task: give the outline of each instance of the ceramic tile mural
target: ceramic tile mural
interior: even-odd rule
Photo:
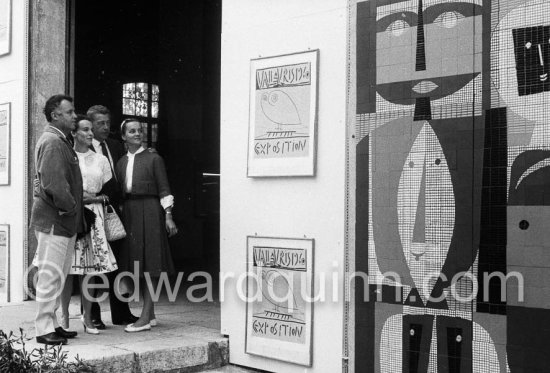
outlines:
[[[356,170],[356,270],[368,273],[368,300],[363,297],[364,286],[356,286],[355,365],[357,372],[549,372],[550,346],[550,119],[550,0],[365,0],[354,4],[356,87]],[[523,278],[523,289],[515,276]]]

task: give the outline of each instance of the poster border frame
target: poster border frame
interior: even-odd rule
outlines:
[[[6,238],[6,264],[5,262],[6,270],[6,290],[5,294],[0,293],[0,304],[7,303],[10,301],[10,290],[11,284],[10,277],[10,224],[0,224],[0,231],[5,231],[7,235]]]
[[[249,297],[249,281],[248,277],[250,273],[251,263],[249,255],[250,247],[252,239],[281,240],[279,241],[309,241],[310,245],[307,250],[311,251],[310,259],[307,260],[311,262],[311,276],[309,290],[310,294],[314,296],[315,270],[314,262],[315,264],[315,238],[310,238],[284,237],[266,236],[248,235],[246,241],[246,276],[247,274],[246,287],[245,324],[245,340],[244,347],[245,353],[255,356],[263,357],[275,360],[307,367],[312,367],[313,361],[314,324],[314,302],[307,302],[310,306],[310,319],[309,342],[308,357],[306,362],[297,361],[292,359],[285,359],[280,357],[267,355],[249,351],[248,344],[248,327],[249,307],[253,303],[248,301]]]
[[[9,186],[11,178],[11,102],[0,103],[0,111],[5,106],[7,110],[7,134],[6,138],[7,142],[6,151],[6,177],[4,178],[0,177],[0,186]]]
[[[248,87],[249,91],[249,108],[247,150],[247,178],[274,177],[313,177],[316,175],[317,163],[317,149],[318,141],[317,141],[319,101],[319,75],[320,53],[320,49],[308,49],[308,50],[290,53],[250,59],[249,83]],[[273,60],[273,65],[280,66],[276,64],[276,59],[302,55],[311,54],[313,62],[311,66],[315,68],[315,74],[311,74],[312,84],[315,88],[311,95],[311,99],[315,100],[313,111],[313,118],[310,118],[310,129],[312,150],[310,155],[308,155],[308,168],[307,172],[295,172],[285,171],[278,169],[266,171],[265,167],[261,170],[252,170],[252,163],[254,163],[251,152],[252,139],[254,135],[254,124],[252,121],[255,117],[252,112],[252,100],[255,100],[255,92],[251,88],[255,83],[253,78],[255,70],[254,64],[261,61]],[[275,167],[279,169],[284,167]]]
[[[0,45],[1,49],[0,50],[0,57],[11,54],[11,36],[12,12],[12,0],[6,0],[8,18],[7,16],[7,39],[5,43],[2,43],[6,45]]]

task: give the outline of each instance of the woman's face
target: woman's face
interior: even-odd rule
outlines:
[[[73,132],[73,136],[75,140],[75,143],[89,147],[92,143],[93,138],[92,125],[91,121],[85,119],[78,122],[76,126],[75,132]]]
[[[133,121],[135,122],[130,122],[125,125],[125,131],[123,135],[122,134],[122,139],[129,145],[141,145],[142,139],[142,132],[141,123]]]

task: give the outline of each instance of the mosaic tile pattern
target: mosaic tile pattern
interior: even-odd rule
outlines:
[[[381,295],[356,306],[356,313],[367,312],[368,323],[356,324],[356,350],[369,347],[357,362],[356,371],[405,372],[547,372],[550,358],[550,272],[550,50],[550,2],[543,0],[369,0],[356,2],[356,135],[357,145],[356,268],[368,272],[371,293]],[[517,302],[520,291],[516,281],[504,279],[507,296],[501,297],[502,281],[498,277],[486,278],[485,274],[500,273],[504,276],[517,272],[525,276],[524,301]],[[396,308],[393,313],[372,315],[383,304]],[[496,339],[490,333],[505,332]],[[470,297],[477,285],[481,290]]]

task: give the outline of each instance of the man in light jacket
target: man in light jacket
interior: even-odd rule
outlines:
[[[76,332],[68,332],[59,326],[56,315],[56,310],[59,306],[59,299],[70,268],[75,246],[76,234],[84,231],[85,225],[83,214],[83,184],[77,156],[66,137],[75,127],[76,117],[71,97],[63,95],[56,95],[49,98],[45,104],[44,113],[49,124],[37,142],[34,159],[36,167],[33,204],[30,223],[35,232],[38,241],[37,252],[34,263],[38,268],[38,277],[36,288],[37,312],[35,322],[37,342],[47,344],[66,344],[68,339],[76,336]]]

